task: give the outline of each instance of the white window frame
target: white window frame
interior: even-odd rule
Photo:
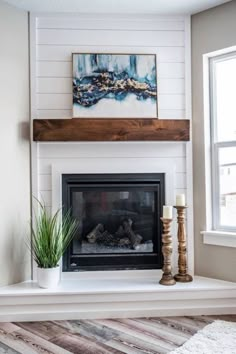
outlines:
[[[215,66],[218,62],[229,60],[236,57],[236,52],[232,52],[220,55],[209,58],[209,71],[210,79],[209,77],[210,92],[209,90],[210,98],[210,112],[211,150],[211,168],[212,172],[211,175],[212,189],[211,193],[212,197],[212,228],[217,231],[221,230],[225,232],[235,232],[236,228],[226,225],[220,224],[220,189],[219,191],[220,180],[219,171],[220,173],[219,164],[219,152],[220,148],[236,146],[236,141],[225,141],[219,142],[217,135],[217,120],[216,103],[217,99],[215,90],[216,86]]]
[[[204,123],[205,145],[205,170],[206,192],[205,198],[206,206],[206,231],[202,231],[204,244],[232,247],[236,247],[236,229],[229,226],[220,225],[219,222],[220,211],[219,170],[219,148],[236,146],[236,141],[229,141],[217,142],[216,127],[217,120],[213,102],[217,102],[214,99],[214,83],[215,79],[214,74],[214,64],[220,61],[236,57],[236,46],[232,47],[221,50],[203,55],[204,102]]]

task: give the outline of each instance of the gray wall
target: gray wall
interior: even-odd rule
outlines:
[[[231,248],[218,246],[204,245],[200,231],[206,230],[206,220],[205,216],[206,212],[204,204],[205,196],[204,165],[204,133],[203,128],[204,124],[203,107],[203,74],[202,55],[209,52],[236,45],[236,0],[226,4],[192,16],[192,86],[193,108],[193,167],[194,189],[194,212],[195,254],[195,272],[199,275],[212,277],[227,280],[236,281],[236,248]]]
[[[30,207],[30,186],[29,139],[27,135],[29,120],[29,80],[28,41],[28,14],[6,4],[0,0],[0,172],[0,281],[0,285],[5,285],[21,281],[30,278],[30,266],[29,253],[26,249],[25,240],[26,235],[29,231]]]

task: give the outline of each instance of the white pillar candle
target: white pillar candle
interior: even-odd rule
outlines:
[[[185,195],[183,194],[178,194],[180,195],[176,195],[176,206],[183,206],[187,205],[185,203]]]
[[[172,206],[163,206],[163,218],[166,219],[172,219],[172,208],[173,210]]]

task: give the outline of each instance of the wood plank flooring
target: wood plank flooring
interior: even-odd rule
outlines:
[[[123,353],[132,354],[161,354],[168,353],[172,350],[180,346],[199,330],[216,319],[220,319],[228,321],[236,322],[236,315],[225,315],[221,316],[205,316],[171,317],[141,318],[135,319],[114,319],[92,320],[57,321],[37,322],[0,323],[0,354],[42,354],[64,354],[68,353],[81,354],[119,354]]]

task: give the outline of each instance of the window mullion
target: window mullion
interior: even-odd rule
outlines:
[[[229,147],[233,147],[235,146],[236,148],[236,141],[221,141],[219,142],[215,142],[215,144],[218,148]]]
[[[212,210],[213,216],[212,214],[213,224],[213,229],[216,230],[219,228],[220,224],[219,222],[220,218],[220,188],[219,175],[220,171],[219,160],[219,148],[217,144],[214,144],[212,150],[212,207],[213,205]]]

